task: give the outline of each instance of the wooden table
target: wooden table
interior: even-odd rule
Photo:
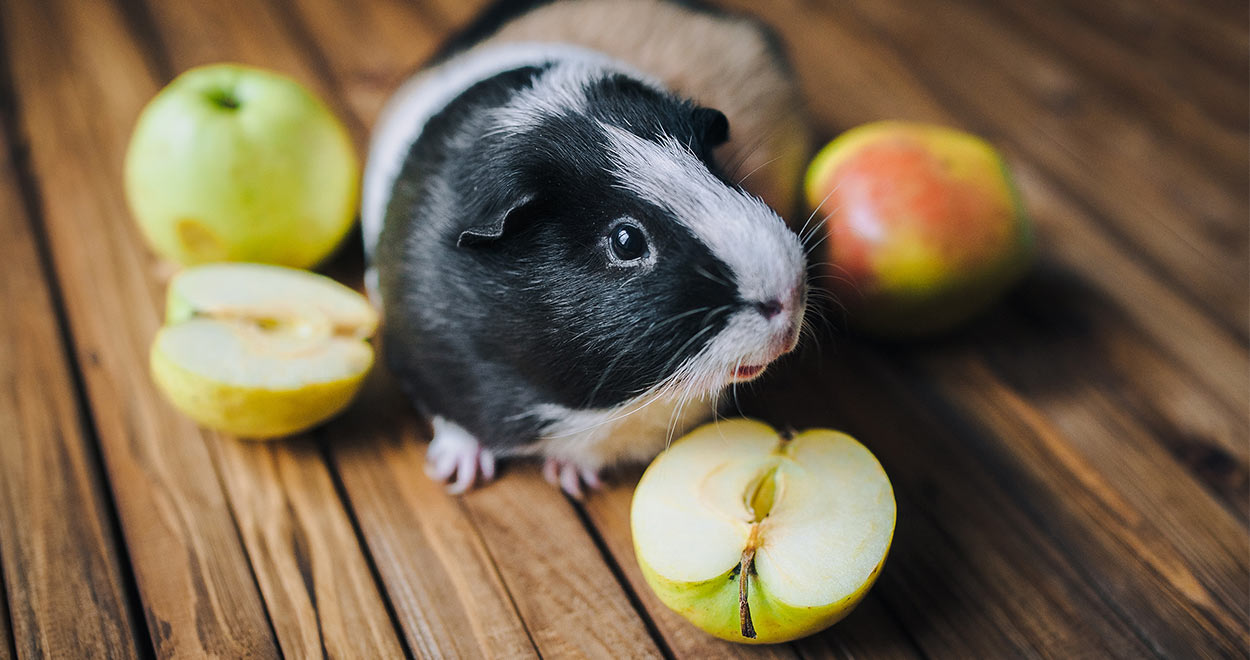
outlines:
[[[0,554],[0,658],[110,656],[507,656],[1244,657],[1250,644],[1250,481],[1248,235],[1248,9],[1242,1],[952,0],[729,1],[777,26],[789,44],[824,139],[858,123],[893,117],[948,123],[985,135],[1005,150],[1037,223],[1041,256],[1034,273],[988,316],[952,337],[911,345],[874,344],[835,329],[742,396],[742,412],[779,423],[844,427],[872,447],[893,479],[900,511],[892,555],[875,590],[849,619],[812,639],[770,648],[735,647],[706,637],[663,608],[644,585],[632,556],[627,514],[635,471],[583,503],[567,500],[527,465],[509,466],[501,480],[461,498],[447,496],[421,473],[427,430],[383,379],[376,380],[347,415],[303,437],[264,445],[199,430],[157,396],[145,366],[169,271],[141,243],[121,196],[121,164],[130,130],[143,104],[179,70],[229,59],[287,72],[326,98],[362,145],[378,108],[399,78],[475,12],[478,1],[7,0],[0,4],[3,38],[0,170]],[[329,270],[351,281],[360,275],[354,245]]]

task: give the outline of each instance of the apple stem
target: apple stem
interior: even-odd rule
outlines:
[[[793,426],[787,425],[779,431],[779,436],[783,442],[788,442],[792,440],[796,432]]]
[[[748,598],[748,584],[749,576],[753,569],[753,562],[755,551],[754,545],[749,545],[742,555],[739,573],[739,589],[740,611],[741,633],[743,637],[753,639],[757,636],[751,616]]]

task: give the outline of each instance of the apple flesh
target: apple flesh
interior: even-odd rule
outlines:
[[[162,89],[142,111],[130,141],[125,162],[125,190],[132,213],[149,244],[159,255],[183,264],[229,261],[264,262],[303,268],[317,264],[333,251],[353,225],[358,198],[359,172],[354,147],[344,127],[314,95],[293,80],[267,71],[221,63],[189,70]]]
[[[792,436],[752,420],[736,419],[703,426],[678,441],[651,464],[637,485],[630,514],[636,555],[645,578],[662,602],[707,632],[730,641],[750,643],[784,642],[820,631],[846,616],[869,590],[883,566],[892,539],[896,513],[892,487],[880,464],[864,446],[845,434],[829,430],[809,430]]]
[[[337,282],[314,273],[261,264],[230,263],[195,266],[176,275],[168,287],[166,325],[158,331],[150,352],[150,371],[157,386],[175,406],[203,426],[244,437],[267,438],[288,435],[311,427],[342,411],[354,397],[375,360],[368,339],[378,325],[377,313],[362,296]]]
[[[886,337],[918,336],[948,330],[983,310],[1024,274],[1031,259],[1033,243],[1031,226],[1004,160],[994,148],[980,138],[946,127],[904,122],[879,122],[854,128],[835,139],[812,161],[805,182],[806,197],[816,219],[827,218],[824,254],[829,263],[826,284],[847,308],[850,322],[864,331]]]

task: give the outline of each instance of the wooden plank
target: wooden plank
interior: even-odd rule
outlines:
[[[925,657],[899,619],[886,605],[882,596],[873,590],[853,612],[826,632],[799,640],[794,643],[802,658],[808,659],[841,658],[851,659],[864,657],[901,660]]]
[[[1054,185],[1051,178],[1008,148],[1008,155],[1037,228],[1040,259],[1047,268],[1069,274],[1081,283],[1068,294],[1086,299],[1096,295],[1098,300],[1095,318],[1081,323],[1096,323],[1118,336],[1129,337],[1116,352],[1087,354],[1086,360],[1115,362],[1100,369],[1125,374],[1120,387],[1130,386],[1174,427],[1206,436],[1244,467],[1246,446],[1237,430],[1245,425],[1244,405],[1250,398],[1250,385],[1244,375],[1250,370],[1250,359],[1242,345],[1176,292],[1159,281],[1090,217],[1087,210]],[[793,51],[814,115],[827,127],[847,127],[888,116],[960,126],[961,122],[949,113],[879,40],[858,34],[830,16],[814,15],[799,24],[784,20],[794,8],[772,2],[766,17],[777,21]],[[854,103],[817,103],[818,98],[854,98]],[[1201,471],[1192,456],[1181,456],[1195,471]],[[1186,392],[1184,399],[1175,398],[1174,392]],[[1159,364],[1162,373],[1146,369]],[[1229,501],[1239,501],[1234,490]]]
[[[199,430],[163,403],[146,374],[148,344],[159,322],[160,283],[152,274],[159,267],[145,250],[121,199],[120,168],[127,134],[141,106],[156,90],[116,8],[106,3],[4,3],[3,12],[6,40],[10,44],[22,126],[29,142],[51,248],[106,465],[153,642],[159,655],[275,656],[277,651],[259,595]]]
[[[541,655],[548,657],[640,658],[661,656],[660,651],[573,508],[564,495],[543,480],[533,464],[512,465],[498,482],[467,494],[464,500]]]
[[[0,612],[0,645],[6,654],[14,641],[20,657],[79,657],[97,653],[115,657],[136,657],[141,639],[137,637],[121,566],[125,556],[113,532],[105,489],[88,445],[91,440],[78,404],[52,298],[25,206],[19,193],[18,178],[6,136],[0,135],[0,238],[0,263],[5,264],[0,286],[0,372],[7,375],[0,383],[0,530],[0,547],[7,600],[11,603],[13,638],[9,637],[9,612]]]
[[[1113,96],[1118,106],[1150,122],[1153,130],[1163,136],[1170,149],[1177,151],[1230,192],[1245,193],[1250,164],[1246,157],[1248,136],[1246,131],[1225,124],[1193,95],[1186,94],[1179,84],[1187,84],[1188,80],[1176,80],[1159,66],[1144,66],[1140,55],[1071,11],[1052,4],[1044,8],[1032,2],[993,2],[969,0],[979,11],[1000,17],[1020,39],[1028,39],[1064,64],[1080,71],[1085,81],[1074,85],[1083,91],[1095,89],[1101,94]]]
[[[1120,43],[1139,58],[1139,67],[1158,69],[1170,84],[1179,88],[1182,95],[1194,98],[1222,123],[1244,131],[1250,126],[1245,89],[1250,66],[1245,54],[1250,46],[1249,12],[1244,4],[1226,15],[1201,10],[1191,3],[1168,0],[1149,0],[1142,2],[1087,3],[1069,0],[1063,0],[1056,4]]]
[[[1151,433],[1141,441],[1161,446],[1245,519],[1250,516],[1250,448],[1244,440],[1250,436],[1250,396],[1246,391],[1247,355],[1193,313],[1168,316],[1168,310],[1183,310],[1174,297],[1089,231],[1089,224],[1077,222],[1065,230],[1051,219],[1082,219],[1081,212],[1025,168],[1020,167],[1039,228],[1039,239],[1049,250],[1034,276],[1010,303],[1020,320],[999,335],[988,329],[978,335],[986,338],[983,354],[1002,355],[1035,370],[1034,386],[1024,391],[1039,404],[1058,398],[1079,400],[1078,391],[1091,384],[1116,393],[1126,410],[1149,425]]]
[[[1244,626],[1250,615],[1250,598],[1243,587],[1250,581],[1250,543],[1243,523],[1237,523],[1149,440],[1149,432],[1128,417],[1114,397],[1080,388],[1062,403],[1029,404],[983,365],[961,357],[953,360],[933,359],[922,371],[949,408],[950,423],[977,429],[987,438],[996,438],[1011,455],[993,470],[1020,488],[1017,505],[1030,512],[1072,556],[1086,578],[1141,632],[1142,637],[1168,655],[1235,656],[1250,645],[1250,633]]]
[[[375,375],[352,410],[326,428],[327,435],[350,434],[355,440],[332,443],[333,460],[365,541],[410,649],[419,657],[501,657],[510,658],[537,657],[536,650],[483,541],[458,500],[450,497],[423,473],[425,447],[415,417],[395,391],[397,386],[382,374]]]
[[[338,426],[353,428],[362,441],[334,446],[336,465],[405,632],[410,631],[410,644],[420,655],[522,655],[536,647],[542,655],[658,656],[649,635],[570,505],[528,465],[513,466],[504,477],[458,501],[423,475],[425,429],[419,429],[407,404],[398,397],[395,384],[380,377],[356,408],[327,429],[332,434]]]
[[[979,15],[958,5],[931,5],[922,11],[900,2],[856,2],[831,6],[833,15],[883,39],[924,78],[933,91],[975,123],[980,131],[1020,150],[1096,211],[1106,228],[1148,260],[1157,279],[1174,283],[1244,342],[1250,322],[1250,304],[1243,285],[1250,277],[1250,260],[1246,238],[1247,199],[1237,193],[1226,193],[1186,167],[1140,120],[1106,107],[1095,93],[1079,95],[1080,104],[1047,107],[1048,84],[1068,85],[1073,74],[999,30]],[[1080,94],[1070,86],[1064,93]]]
[[[404,653],[354,531],[336,491],[320,450],[309,438],[291,438],[276,444],[239,441],[223,437],[219,442],[211,443],[263,596],[285,657],[356,657],[397,658]]]
[[[446,30],[439,19],[428,14],[425,3],[414,3],[407,0],[379,0],[349,5],[333,0],[279,0],[276,4],[300,46],[317,65],[319,74],[331,80],[338,100],[363,127],[371,127],[382,106],[399,85],[430,56],[446,36]],[[371,35],[368,39],[360,39],[361,34]]]

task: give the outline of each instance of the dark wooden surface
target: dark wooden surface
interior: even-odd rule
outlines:
[[[1250,245],[1249,8],[1240,0],[1000,1],[968,0],[723,1],[776,25],[792,53],[822,139],[876,118],[904,118],[951,124],[986,136],[1006,152],[1037,225],[1040,256],[1036,270],[992,312],[956,335],[908,346],[869,343],[827,324],[819,345],[809,345],[740,396],[741,412],[784,424],[844,428],[873,448],[893,480],[900,510],[892,555],[876,588],[850,618],[816,637],[771,648],[736,647],[707,637],[661,606],[643,583],[632,554],[627,515],[635,470],[583,503],[566,500],[527,465],[510,465],[499,482],[459,498],[448,497],[421,472],[427,430],[379,373],[348,414],[298,439],[254,445],[200,430],[165,404],[147,378],[146,360],[170,269],[145,250],[121,193],[121,161],[133,122],[143,104],[180,70],[225,59],[281,70],[328,100],[360,145],[390,89],[481,4],[480,0],[263,0],[252,2],[145,0],[8,0],[0,4],[0,269],[0,658],[109,656],[340,657],[462,656],[739,657],[1245,657],[1250,640]],[[351,283],[360,277],[352,247],[328,271]]]

